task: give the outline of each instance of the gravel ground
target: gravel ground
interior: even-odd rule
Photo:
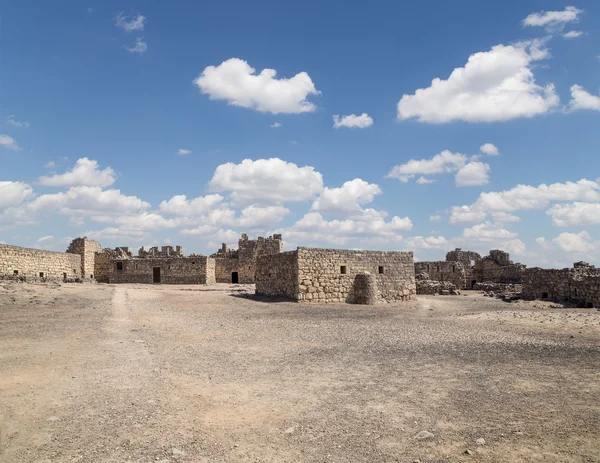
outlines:
[[[600,454],[600,312],[592,309],[567,309],[540,302],[506,303],[479,295],[421,297],[416,302],[374,306],[332,305],[325,306],[263,301],[248,297],[253,287],[235,285],[189,286],[39,284],[0,284],[0,462],[417,462],[599,462]]]

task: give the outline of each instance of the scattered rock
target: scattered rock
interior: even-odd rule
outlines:
[[[286,434],[293,434],[295,431],[295,427],[293,426],[288,428],[283,432]]]
[[[60,419],[56,416],[52,416],[47,419],[47,421],[52,422],[60,421],[58,420]]]
[[[485,445],[486,441],[484,440],[486,439],[480,438],[476,440],[476,445],[481,446]]]
[[[464,454],[469,455],[473,455],[473,452],[471,450],[467,449],[464,452]]]
[[[434,438],[434,434],[430,432],[426,431],[421,431],[414,437],[419,440],[424,440]]]
[[[174,448],[172,449],[172,453],[175,457],[175,455],[184,455],[185,453],[185,452],[176,448]]]

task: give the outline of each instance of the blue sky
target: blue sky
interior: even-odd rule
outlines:
[[[104,247],[179,244],[188,252],[212,253],[222,241],[234,244],[242,231],[254,236],[282,232],[288,249],[301,245],[414,251],[419,260],[439,259],[456,246],[483,252],[495,247],[508,250],[516,262],[558,268],[582,259],[600,265],[600,178],[598,157],[600,110],[600,7],[596,2],[516,1],[510,8],[498,2],[379,2],[369,5],[340,2],[276,2],[213,4],[180,1],[169,5],[145,2],[47,2],[19,1],[1,6],[0,55],[0,242],[64,251],[70,238],[85,235],[100,241]]]

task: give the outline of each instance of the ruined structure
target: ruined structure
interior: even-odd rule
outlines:
[[[259,256],[256,262],[256,294],[260,295],[284,297],[298,301],[326,303],[335,302],[366,303],[404,301],[414,300],[416,293],[413,256],[412,252],[360,251],[298,247],[295,251]],[[356,278],[360,273],[365,276]]]
[[[83,260],[80,254],[47,251],[43,250],[0,244],[0,277],[16,277],[20,279],[33,280],[63,280],[80,279],[82,275]]]
[[[578,262],[573,265],[573,268],[553,269],[532,268],[524,270],[523,279],[522,296],[526,299],[542,299],[576,304],[581,307],[600,307],[600,270],[591,265],[584,262]]]
[[[483,283],[485,282],[511,284],[520,284],[522,280],[523,272],[527,266],[519,263],[514,263],[511,261],[508,253],[500,250],[491,250],[489,255],[476,262],[473,268],[473,274],[475,282]]]
[[[467,270],[461,262],[453,261],[449,262],[441,261],[425,261],[421,262],[415,262],[415,275],[426,274],[428,278],[422,278],[424,281],[425,279],[452,284],[455,288],[467,288],[469,281],[467,275],[471,270]],[[424,293],[418,292],[418,294],[432,294],[430,293]]]
[[[102,251],[102,247],[98,241],[90,240],[86,237],[82,238],[77,238],[72,241],[67,249],[67,253],[79,254],[81,257],[81,274],[82,278],[87,278],[94,279],[95,265],[95,254]]]
[[[251,284],[255,282],[256,262],[259,256],[265,255],[280,254],[283,250],[283,242],[281,234],[276,234],[267,238],[260,237],[256,240],[249,240],[247,234],[243,233],[238,242],[238,250],[230,250],[224,242],[222,248],[209,257],[215,259],[215,272],[216,282],[221,283],[236,283]]]

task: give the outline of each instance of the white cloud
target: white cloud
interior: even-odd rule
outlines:
[[[507,230],[491,223],[492,222],[485,222],[463,230],[463,237],[479,241],[509,240],[517,237],[518,234]]]
[[[582,110],[591,110],[600,111],[600,97],[589,93],[584,88],[579,85],[573,85],[570,90],[571,90],[571,100],[567,109],[571,111]]]
[[[448,240],[442,236],[435,237],[433,236],[426,237],[422,236],[417,236],[406,239],[406,249],[446,249],[450,247],[450,244]]]
[[[30,123],[26,121],[21,121],[17,120],[15,115],[9,115],[7,118],[6,122],[16,127],[23,128],[28,128],[30,125]]]
[[[547,251],[553,248],[552,243],[548,242],[544,237],[537,237],[535,240],[535,241],[543,250]]]
[[[494,156],[499,155],[499,151],[497,147],[494,144],[490,143],[485,143],[480,147],[480,151],[485,154],[487,155]]]
[[[86,231],[84,235],[91,239],[102,241],[103,240],[113,240],[127,243],[132,241],[135,242],[142,242],[146,237],[145,233],[141,231],[124,230],[114,227],[109,227],[101,230],[94,230]]]
[[[50,161],[43,167],[48,168],[54,168],[56,165],[54,161]]]
[[[75,186],[79,185],[107,187],[115,182],[115,173],[113,169],[109,167],[99,171],[98,162],[85,157],[77,160],[75,165],[72,170],[64,173],[51,176],[43,176],[38,179],[40,185],[61,187],[64,186]]]
[[[419,174],[425,175],[429,175],[447,172],[453,172],[458,170],[467,163],[467,156],[459,153],[453,153],[448,150],[444,150],[430,159],[423,159],[419,160],[411,159],[404,164],[394,166],[387,175],[388,178],[396,178],[405,183]]]
[[[5,134],[0,134],[0,147],[3,147],[10,150],[16,151],[20,150],[20,148],[15,140],[11,137]]]
[[[577,38],[584,34],[583,33],[582,31],[577,31],[573,30],[575,31],[570,31],[566,33],[562,34],[564,38],[569,39]]]
[[[187,149],[180,148],[178,151],[178,154],[181,155],[188,155],[192,153],[192,151]]]
[[[461,168],[457,173],[455,177],[455,184],[460,187],[465,186],[477,186],[487,184],[489,181],[489,173],[491,170],[489,164],[478,162],[470,162]]]
[[[230,163],[222,164],[217,167],[209,184],[211,191],[216,192],[228,192],[232,202],[236,204],[265,203],[277,204],[288,201],[302,201],[312,199],[323,190],[323,184],[322,175],[309,166],[299,167],[295,164],[276,158],[255,160],[247,159],[238,164]]]
[[[531,26],[544,27],[550,32],[562,30],[562,29],[567,23],[574,22],[578,22],[579,16],[583,11],[573,6],[568,6],[562,11],[542,11],[528,15],[523,21],[523,26]]]
[[[116,16],[115,21],[115,25],[120,28],[127,32],[139,30],[143,30],[146,17],[140,14],[131,17],[125,16],[122,11]]]
[[[543,42],[539,40],[510,45],[496,45],[489,51],[476,53],[470,56],[466,65],[453,71],[447,80],[435,78],[430,87],[419,89],[412,95],[404,94],[398,103],[398,118],[402,120],[414,118],[421,122],[436,123],[446,123],[460,120],[470,122],[490,122],[503,121],[523,117],[530,117],[548,112],[559,104],[559,98],[552,84],[542,87],[536,84],[532,70],[532,63],[550,55],[546,50],[542,48]]]
[[[316,90],[315,86],[307,72],[301,72],[289,79],[276,79],[277,72],[273,69],[265,69],[256,76],[255,71],[246,61],[236,58],[232,58],[225,61],[218,66],[209,66],[194,80],[194,84],[198,86],[203,94],[208,94],[211,100],[227,100],[228,104],[275,114],[286,113],[301,113],[314,111],[317,107],[306,99],[310,95],[319,95],[320,91]]]
[[[51,235],[46,236],[42,237],[37,240],[37,243],[40,244],[54,240],[54,237]]]
[[[583,231],[579,233],[570,233],[566,232],[562,233],[551,241],[562,250],[566,252],[586,253],[595,251],[599,248],[599,243],[593,241],[587,231]]]
[[[449,220],[449,224],[456,224],[469,223],[480,222],[486,218],[486,212],[475,210],[470,206],[465,205],[463,206],[453,206],[451,210],[451,214]]]
[[[434,222],[439,222],[443,220],[443,216],[439,215],[433,215],[429,217],[429,221]]]
[[[282,221],[285,216],[290,213],[289,209],[281,206],[276,206],[260,207],[251,205],[242,210],[239,220],[239,225],[242,227],[248,227],[252,228],[261,227],[268,228]]]
[[[495,222],[500,223],[506,223],[519,222],[521,219],[517,216],[509,213],[503,212],[492,212],[491,214]]]
[[[175,219],[167,219],[156,213],[141,212],[140,214],[127,216],[121,216],[116,219],[115,222],[122,231],[151,231],[174,228],[178,226],[178,221]]]
[[[27,199],[32,196],[33,192],[32,188],[27,184],[22,182],[0,181],[0,209],[4,209],[9,207],[16,206],[20,204]]]
[[[143,37],[137,37],[135,43],[130,46],[125,47],[127,51],[133,54],[134,53],[142,54],[147,51],[147,44],[144,40]]]
[[[355,128],[365,128],[369,127],[373,125],[373,120],[367,113],[363,113],[359,116],[353,114],[344,116],[334,115],[332,116],[334,123],[333,127],[337,129],[342,127]]]
[[[283,125],[278,122],[275,122],[269,126],[272,128],[278,128],[282,126]]]
[[[600,203],[573,202],[569,204],[556,204],[545,213],[550,216],[554,225],[563,227],[568,226],[575,226],[596,224],[600,224]]]
[[[430,184],[435,182],[437,180],[421,176],[416,181],[417,184]]]
[[[362,213],[361,205],[369,203],[373,201],[375,196],[383,193],[377,184],[371,184],[361,179],[357,178],[346,182],[340,188],[325,188],[312,205],[311,211],[338,214],[345,216],[351,216]]]
[[[394,217],[387,223],[382,216],[372,217],[368,220],[357,220],[351,219],[326,221],[319,212],[309,212],[291,227],[276,231],[283,233],[288,242],[301,243],[305,245],[319,245],[325,243],[339,247],[353,241],[358,241],[364,243],[399,242],[403,239],[401,233],[412,229],[412,221],[407,217]]]
[[[201,216],[207,213],[215,206],[221,203],[224,198],[218,194],[212,194],[188,200],[185,195],[180,195],[174,196],[167,201],[162,201],[159,206],[160,212],[167,215],[183,217],[196,217]]]

